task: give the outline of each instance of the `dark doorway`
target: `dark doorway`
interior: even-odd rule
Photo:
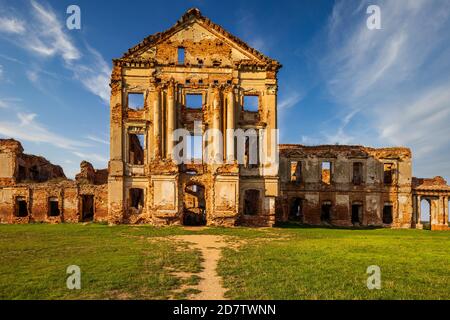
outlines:
[[[49,210],[48,215],[52,217],[61,215],[60,214],[59,203],[58,198],[54,197],[50,197],[49,200],[48,208]]]
[[[136,210],[140,213],[142,210],[144,206],[144,190],[139,188],[131,188],[129,191],[130,207]]]
[[[303,200],[300,198],[296,198],[291,202],[291,206],[289,214],[289,220],[292,221],[296,221],[303,222]]]
[[[82,198],[82,221],[85,222],[93,221],[94,219],[94,196],[92,195],[83,195]]]
[[[383,223],[386,224],[392,224],[393,220],[393,206],[390,204],[385,204],[383,210]]]
[[[331,221],[331,212],[332,206],[331,202],[327,201],[325,202],[323,202],[321,208],[321,221],[324,222],[330,223]]]
[[[360,224],[362,220],[362,204],[358,203],[354,203],[352,206],[352,210],[351,223],[355,225],[356,224]]]
[[[206,210],[205,189],[203,185],[199,184],[192,184],[185,187],[184,200],[183,206],[184,206],[183,224],[187,226],[201,226],[206,225],[207,221],[206,216]]]
[[[244,197],[244,215],[258,215],[259,213],[260,201],[260,190],[250,189],[249,190],[245,190]]]
[[[26,198],[24,197],[17,197],[16,200],[16,216],[19,217],[27,217],[28,215],[28,211]]]

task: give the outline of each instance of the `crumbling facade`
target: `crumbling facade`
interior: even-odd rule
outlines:
[[[255,165],[238,164],[236,157],[237,146],[234,142],[235,137],[227,134],[206,138],[205,131],[212,129],[222,133],[239,129],[245,130],[252,129],[259,137],[259,130],[277,130],[276,114],[277,74],[280,64],[256,51],[206,18],[196,9],[191,9],[169,30],[149,37],[114,61],[111,83],[111,148],[109,168],[109,211],[116,222],[167,224],[200,224],[232,226],[237,224],[270,225],[275,224],[275,200],[278,195],[278,166],[261,159]],[[192,146],[198,137],[199,156],[194,159],[194,151],[188,162],[175,162],[174,153],[177,143],[173,137],[173,131],[179,129],[187,133],[186,144]],[[255,109],[247,108],[246,102],[250,97],[255,100]],[[268,145],[277,143],[269,138],[264,142]],[[136,97],[140,97],[140,103],[131,103]],[[220,161],[205,161],[207,157]]]
[[[52,223],[71,222],[83,222],[94,221],[107,221],[108,217],[107,204],[107,170],[94,170],[91,164],[83,162],[81,166],[81,171],[75,181],[66,178],[61,167],[52,164],[42,157],[24,154],[20,142],[10,139],[0,139],[0,223],[21,223],[44,222]]]
[[[279,200],[279,220],[284,221],[291,220],[313,225],[360,226],[385,226],[401,228],[422,228],[420,209],[421,198],[431,200],[431,227],[435,230],[443,230],[448,228],[448,205],[450,188],[442,178],[428,179],[412,178],[411,161],[411,151],[406,148],[381,148],[377,149],[359,146],[322,146],[280,145],[280,174],[281,196]]]
[[[277,73],[281,66],[278,62],[263,55],[206,18],[196,9],[190,9],[171,29],[148,37],[113,62],[110,109],[110,158],[108,169],[95,170],[89,162],[81,162],[81,171],[74,180],[66,179],[61,167],[53,165],[43,158],[24,154],[21,144],[14,140],[0,140],[0,223],[107,221],[113,223],[168,225],[231,225],[272,226],[278,222],[292,221],[309,225],[360,226],[378,226],[401,228],[421,228],[421,200],[430,203],[430,225],[433,230],[448,230],[448,219],[450,188],[442,178],[426,179],[413,178],[411,170],[411,151],[406,148],[371,148],[359,146],[322,146],[278,145],[277,131]],[[257,153],[251,151],[256,145]]]

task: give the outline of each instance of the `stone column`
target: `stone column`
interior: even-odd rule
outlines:
[[[449,207],[448,205],[449,201],[449,197],[447,196],[448,197],[444,197],[444,224],[448,225],[449,213]]]
[[[417,208],[416,217],[416,228],[419,229],[423,229],[423,225],[421,223],[421,197],[422,196],[418,195],[416,197]]]
[[[167,120],[166,143],[166,159],[173,159],[172,151],[173,153],[173,132],[176,128],[175,127],[175,118],[176,114],[175,105],[175,94],[174,83],[172,79],[169,84],[167,92]]]
[[[223,150],[221,150],[222,128],[221,123],[221,91],[217,86],[213,92],[213,117],[212,126],[214,130],[213,143],[213,149],[212,151],[213,161],[216,162],[220,160],[220,156],[219,155],[223,154]],[[218,136],[219,132],[221,133],[220,137]]]
[[[125,144],[123,139],[124,133],[123,119],[124,117],[124,103],[125,101],[123,93],[122,72],[122,67],[115,65],[112,72],[111,81],[110,114],[110,157],[109,166],[108,189],[108,208],[109,222],[118,223],[122,222],[124,207],[124,181],[123,177],[124,173],[124,163],[123,158],[124,146]]]
[[[228,163],[231,163],[235,158],[234,152],[235,148],[234,138],[235,120],[235,106],[234,88],[231,88],[227,95],[227,121],[226,144],[226,158]]]
[[[160,159],[161,157],[161,88],[158,86],[156,86],[154,91],[153,110],[154,113],[153,116],[154,142],[154,159]]]

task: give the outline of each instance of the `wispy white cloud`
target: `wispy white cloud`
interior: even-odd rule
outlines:
[[[50,7],[47,7],[32,0],[31,3],[33,10],[33,14],[36,20],[36,23],[39,27],[35,29],[36,31],[33,36],[28,37],[28,43],[24,45],[30,49],[35,51],[40,54],[53,56],[57,54],[62,56],[65,62],[69,63],[74,60],[81,58],[81,53],[64,30],[56,15]]]
[[[37,116],[35,113],[31,113],[17,112],[17,121],[0,121],[0,134],[4,136],[26,141],[37,143],[45,143],[67,150],[76,150],[82,147],[88,147],[89,144],[68,138],[51,131],[36,120]]]
[[[432,165],[443,152],[450,157],[450,88],[450,64],[447,60],[450,49],[450,38],[448,32],[450,25],[450,3],[444,0],[428,1],[405,0],[401,1],[364,1],[356,7],[354,3],[345,1],[337,1],[329,21],[327,32],[328,45],[321,66],[323,78],[327,85],[332,100],[340,106],[337,116],[341,118],[340,124],[332,130],[322,133],[326,138],[336,140],[341,143],[368,142],[378,145],[405,145],[411,147],[416,160],[416,168],[419,174],[426,171],[424,167]],[[377,4],[381,7],[382,30],[369,30],[366,26],[367,15],[365,11],[369,4]],[[361,123],[365,124],[366,129],[371,129],[375,134],[371,136],[363,136]],[[436,173],[450,176],[450,172],[439,172],[441,167],[435,166]]]
[[[278,108],[283,109],[287,109],[292,107],[296,105],[303,99],[303,95],[301,93],[294,91],[292,92],[291,92],[281,98],[278,104]]]
[[[9,40],[29,52],[41,57],[51,58],[58,57],[62,59],[63,63],[63,67],[71,71],[73,75],[73,79],[80,83],[80,85],[93,94],[99,97],[105,104],[109,104],[109,79],[111,71],[110,67],[99,52],[87,44],[83,46],[78,46],[66,30],[64,22],[57,15],[50,5],[43,2],[39,2],[31,0],[30,5],[31,18],[26,21],[13,17],[8,18],[6,21],[15,21],[16,29],[24,32],[17,32],[13,35],[9,32],[0,29],[0,33],[11,34]],[[45,73],[35,67],[34,69],[26,71],[28,79],[43,91],[42,84],[38,81],[40,74]],[[1,56],[4,58],[10,60],[15,58]],[[8,25],[14,24],[9,22]],[[16,62],[20,63],[19,59]]]
[[[107,164],[108,160],[108,158],[100,154],[94,153],[89,153],[89,154],[77,151],[72,152],[72,153],[81,159],[87,160],[85,159],[93,160],[98,163]]]
[[[107,140],[97,136],[92,135],[88,135],[87,137],[86,135],[86,138],[92,141],[103,144],[108,145],[111,143]]]
[[[24,22],[14,17],[0,17],[0,32],[15,34],[22,34],[26,31],[25,24]]]

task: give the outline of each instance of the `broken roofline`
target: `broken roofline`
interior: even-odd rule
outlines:
[[[257,50],[251,47],[244,41],[228,32],[222,27],[201,14],[200,10],[197,8],[191,8],[179,19],[175,25],[165,31],[156,33],[147,37],[138,44],[131,48],[119,59],[113,59],[114,65],[118,64],[122,61],[127,61],[135,55],[140,53],[150,46],[154,46],[163,41],[182,29],[186,24],[195,22],[196,21],[201,23],[203,27],[215,34],[217,34],[226,39],[228,39],[231,45],[236,44],[238,48],[254,56],[255,59],[261,61],[261,64],[271,66],[276,71],[283,66],[276,60],[268,57]],[[246,64],[245,59],[240,63]]]

